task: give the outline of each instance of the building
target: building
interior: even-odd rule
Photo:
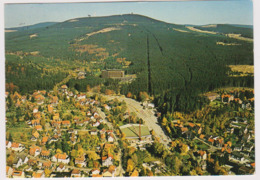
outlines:
[[[61,162],[65,164],[68,164],[70,162],[70,158],[68,157],[66,153],[62,154],[58,153],[52,157],[52,161],[55,162]]]
[[[12,173],[13,178],[25,178],[25,173],[22,171],[13,171],[13,175]]]
[[[114,79],[120,78],[124,78],[125,74],[124,76],[124,71],[120,70],[119,70],[113,69],[115,70],[102,70],[102,75],[101,73],[102,78],[116,78]]]

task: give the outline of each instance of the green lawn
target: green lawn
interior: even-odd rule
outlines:
[[[200,150],[205,150],[209,149],[209,146],[205,144],[198,140],[194,140],[195,141],[193,141],[195,145],[196,143],[197,148]]]
[[[132,124],[132,125],[128,127],[122,126],[120,128],[123,133],[126,134],[126,137],[138,137],[139,135],[139,125],[137,124]],[[142,124],[141,129],[141,136],[145,136],[150,135],[150,132],[147,126],[143,126]]]

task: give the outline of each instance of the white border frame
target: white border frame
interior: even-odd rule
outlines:
[[[111,179],[121,179],[125,180],[126,178],[131,180],[134,179],[159,179],[171,180],[173,179],[180,180],[178,179],[191,180],[214,179],[231,180],[235,179],[236,180],[250,179],[255,180],[260,179],[260,168],[259,152],[260,146],[258,142],[260,133],[257,132],[257,128],[259,128],[260,120],[258,120],[260,111],[258,104],[258,93],[260,89],[259,82],[260,72],[256,71],[260,68],[259,64],[260,56],[260,46],[259,42],[260,38],[260,19],[259,21],[260,13],[260,0],[252,0],[254,7],[254,54],[255,76],[255,97],[256,101],[255,110],[255,134],[256,162],[256,166],[255,175],[248,175],[238,176],[240,175],[232,176],[181,176],[165,177],[161,176],[149,177],[140,177],[136,178],[122,177],[116,177]],[[4,4],[9,3],[66,3],[89,2],[126,2],[161,1],[159,0],[75,0],[77,1],[69,0],[0,0],[0,40],[1,38],[0,45],[0,80],[0,130],[1,134],[0,141],[0,179],[9,179],[6,176],[6,149],[4,144],[6,140],[5,135],[5,95],[4,97],[5,89],[5,65],[4,32]],[[162,0],[165,1],[215,1],[213,0]],[[66,178],[67,179],[79,180],[84,178]],[[58,178],[59,180],[63,180],[64,178]],[[224,0],[214,0],[217,1],[226,1]],[[105,179],[103,178],[94,178],[97,179]],[[48,178],[40,178],[43,179],[50,179]]]

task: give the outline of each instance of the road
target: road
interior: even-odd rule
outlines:
[[[141,117],[144,121],[144,124],[147,125],[148,129],[154,131],[156,136],[158,136],[163,144],[166,146],[164,147],[168,147],[169,142],[171,142],[170,138],[166,135],[165,134],[161,127],[158,123],[158,120],[153,111],[154,110],[148,109],[143,109],[143,108],[140,103],[133,99],[124,97],[125,96],[120,96],[102,95],[105,97],[109,100],[115,99],[116,98],[121,101],[125,101],[130,112],[135,112],[140,119]]]

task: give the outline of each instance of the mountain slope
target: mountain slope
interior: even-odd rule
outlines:
[[[199,107],[198,102],[204,102],[199,95],[202,92],[208,91],[218,87],[227,86],[252,86],[253,82],[251,77],[236,78],[227,76],[227,74],[230,70],[227,65],[246,64],[253,65],[253,43],[230,38],[220,34],[205,34],[192,31],[181,25],[170,24],[143,16],[129,14],[127,15],[118,15],[106,17],[96,17],[78,18],[55,24],[47,28],[40,28],[14,32],[10,33],[6,33],[6,39],[7,65],[11,56],[19,55],[23,57],[23,64],[27,64],[26,59],[30,59],[30,63],[37,64],[41,63],[41,69],[46,64],[49,65],[44,67],[57,67],[56,62],[59,62],[59,67],[65,69],[72,70],[78,66],[87,72],[87,78],[82,80],[71,79],[66,85],[73,87],[80,91],[85,91],[87,85],[93,86],[100,85],[105,89],[109,88],[124,94],[129,92],[138,97],[140,92],[147,92],[155,97],[157,105],[168,110],[190,111]],[[120,89],[116,84],[109,81],[104,83],[103,79],[99,79],[100,71],[104,69],[122,69],[128,74],[134,74],[137,78],[131,83],[120,84]],[[28,88],[23,84],[23,80],[17,79],[15,74],[11,72],[7,76],[7,82],[13,82],[23,89]],[[45,87],[43,83],[38,87]],[[220,26],[224,32],[225,27]],[[40,81],[36,81],[33,83],[40,83]],[[42,60],[35,60],[40,57]],[[22,60],[16,60],[17,63]]]

